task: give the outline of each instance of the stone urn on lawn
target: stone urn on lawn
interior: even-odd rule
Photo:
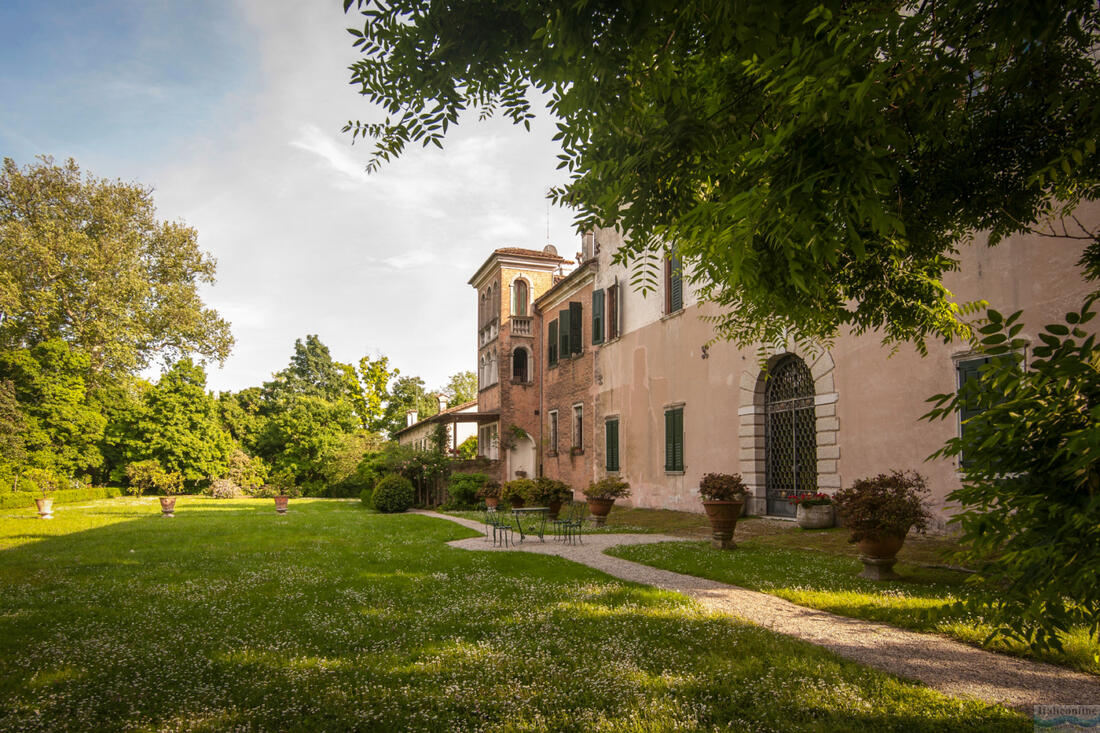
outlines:
[[[53,515],[52,511],[53,499],[51,498],[44,497],[35,499],[38,514],[41,519],[52,519]]]
[[[712,546],[717,549],[734,549],[736,545],[733,540],[733,536],[738,518],[742,512],[748,492],[739,474],[708,473],[704,475],[700,481],[699,491],[705,511],[710,522],[712,531]]]
[[[603,526],[616,498],[628,498],[631,493],[630,484],[618,478],[609,476],[592,483],[584,490],[590,512],[595,526]]]
[[[859,577],[874,580],[891,580],[900,578],[893,569],[904,540],[911,528],[923,533],[931,516],[927,509],[927,489],[925,477],[914,471],[895,471],[855,481],[850,488],[838,492],[834,498],[837,509],[851,533],[849,542],[857,543],[864,568]]]
[[[174,517],[174,512],[176,501],[176,496],[161,496],[159,498],[162,514],[165,517],[170,518]]]
[[[796,506],[796,521],[801,529],[821,529],[834,527],[835,521],[835,514],[832,497],[827,494],[819,492],[817,493],[803,493],[792,498],[788,497],[788,501]]]

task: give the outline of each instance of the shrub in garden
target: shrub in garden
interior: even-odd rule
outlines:
[[[591,483],[588,487],[584,489],[584,494],[591,499],[612,499],[625,498],[631,496],[631,488],[628,482],[615,477],[608,476]]]
[[[855,481],[850,488],[839,491],[833,499],[851,534],[849,542],[857,542],[864,539],[876,540],[888,536],[905,537],[911,528],[923,532],[930,517],[927,507],[927,497],[928,491],[925,478],[915,471],[894,471]]]
[[[376,510],[383,513],[398,513],[403,512],[411,508],[414,502],[414,490],[410,481],[402,476],[394,474],[382,478],[375,487],[372,499],[373,505]]]
[[[740,474],[707,473],[700,479],[699,492],[704,501],[743,501],[748,494],[748,490],[744,483]]]
[[[22,475],[26,486],[19,487],[31,491],[37,490],[44,497],[49,493],[56,491],[65,485],[65,480],[53,472],[46,469],[35,468],[25,470]]]
[[[564,482],[546,477],[539,477],[534,480],[534,486],[530,498],[533,503],[540,506],[546,506],[553,502],[564,502],[572,500],[574,493],[572,487]]]
[[[468,460],[476,458],[478,454],[478,445],[476,436],[470,436],[457,446],[457,457],[462,460]]]
[[[516,500],[525,503],[532,500],[532,497],[535,490],[535,481],[527,478],[516,478],[503,484],[501,488],[501,499],[510,503]]]
[[[228,469],[226,478],[246,493],[253,494],[266,482],[269,472],[267,464],[259,456],[249,457],[244,451],[237,449],[230,456]]]
[[[211,484],[204,493],[216,499],[229,499],[242,497],[243,492],[239,486],[229,479],[220,478],[212,481]]]
[[[446,506],[456,508],[468,508],[476,505],[479,493],[488,481],[487,475],[482,473],[455,473],[450,476],[448,487],[448,492],[450,500]]]
[[[178,472],[166,472],[157,461],[150,459],[129,464],[126,469],[126,474],[129,481],[128,493],[138,497],[144,493],[153,492],[171,496],[183,492],[183,482],[182,475]]]

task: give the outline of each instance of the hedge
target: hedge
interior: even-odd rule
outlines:
[[[122,495],[121,489],[117,487],[83,487],[85,488],[59,490],[48,493],[45,497],[53,499],[55,505],[118,497]],[[17,508],[23,508],[33,506],[36,498],[42,498],[42,494],[38,492],[14,492],[0,494],[0,509]]]

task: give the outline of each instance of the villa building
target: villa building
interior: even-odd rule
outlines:
[[[856,479],[895,469],[915,469],[926,475],[940,520],[950,513],[945,497],[960,484],[954,462],[926,459],[961,429],[957,421],[922,422],[930,396],[955,390],[983,361],[965,342],[930,342],[924,357],[911,345],[887,348],[876,333],[840,335],[828,349],[807,353],[791,343],[780,349],[741,348],[717,339],[706,317],[718,313],[713,304],[700,302],[678,262],[666,262],[663,281],[645,296],[630,286],[630,271],[612,260],[623,241],[618,231],[603,229],[585,235],[576,265],[549,247],[542,251],[508,248],[495,250],[469,281],[478,297],[478,404],[469,417],[478,424],[479,453],[493,459],[497,479],[542,475],[567,481],[577,491],[604,475],[618,475],[632,484],[632,505],[701,512],[697,484],[706,472],[741,473],[751,490],[750,512],[780,516],[794,515],[788,495],[805,491],[833,492]],[[960,268],[944,281],[959,303],[983,299],[1003,314],[1024,309],[1025,337],[1033,341],[1041,327],[1078,308],[1091,288],[1077,266],[1084,245],[1079,241],[1020,235],[991,248],[978,241],[959,252]],[[1086,226],[1100,225],[1100,207],[1091,204],[1076,213]]]

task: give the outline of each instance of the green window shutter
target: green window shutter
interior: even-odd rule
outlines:
[[[975,382],[980,379],[980,368],[990,361],[987,357],[962,361],[957,364],[958,384],[960,391],[970,382]],[[983,411],[973,398],[962,400],[959,418],[960,422],[960,438],[966,433],[966,421]],[[960,454],[960,466],[967,466],[967,461],[965,455]]]
[[[665,411],[665,470],[670,471],[674,470],[674,443],[673,439],[674,425],[673,411]]]
[[[611,471],[619,471],[619,419],[606,420],[605,426],[606,438],[606,470]]]
[[[604,339],[605,294],[603,290],[595,290],[593,293],[592,308],[592,341],[593,345],[602,343]]]
[[[682,262],[674,247],[669,260],[668,268],[669,276],[668,280],[669,290],[668,302],[669,306],[669,313],[673,313],[681,310],[683,306],[682,291]]]
[[[607,291],[606,326],[607,339],[613,339],[619,336],[619,287],[617,283],[610,286]]]
[[[674,431],[675,441],[675,470],[681,471],[684,470],[684,447],[683,424],[683,409],[680,408],[674,411],[675,427]]]
[[[675,408],[665,412],[665,471],[684,471],[683,434],[683,408]]]
[[[583,349],[582,330],[583,304],[579,302],[570,302],[569,309],[571,325],[570,330],[570,339],[571,353],[576,354],[581,353]]]
[[[572,338],[573,338],[571,326],[572,325],[569,308],[559,311],[559,358],[564,359],[569,357]]]
[[[548,363],[552,366],[556,364],[558,360],[558,321],[551,321],[548,327],[547,349],[548,355]]]

